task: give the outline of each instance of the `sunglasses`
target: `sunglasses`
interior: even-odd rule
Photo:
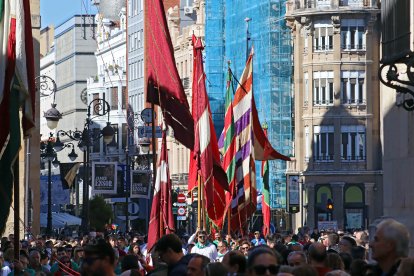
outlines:
[[[264,275],[268,270],[271,274],[277,274],[279,271],[279,266],[275,265],[266,266],[262,265],[256,265],[258,266],[253,266],[252,268],[256,274],[260,275]]]
[[[205,238],[205,235],[200,235],[197,237],[201,238]]]

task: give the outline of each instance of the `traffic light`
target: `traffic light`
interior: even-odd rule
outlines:
[[[326,208],[328,212],[332,212],[334,208],[334,205],[332,200],[330,199],[327,200]]]

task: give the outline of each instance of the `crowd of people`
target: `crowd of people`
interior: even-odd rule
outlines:
[[[414,275],[414,259],[409,257],[409,246],[410,238],[408,230],[403,224],[391,219],[386,219],[378,225],[374,236],[369,239],[367,231],[357,231],[353,233],[346,233],[339,231],[321,231],[302,228],[296,233],[275,233],[264,236],[258,231],[238,237],[219,233],[209,234],[204,230],[199,230],[190,237],[184,236],[180,237],[175,234],[169,234],[160,238],[150,251],[147,250],[144,236],[136,235],[132,232],[124,235],[105,234],[93,232],[80,238],[64,238],[56,239],[46,236],[40,236],[36,239],[20,241],[20,249],[13,248],[14,240],[13,234],[1,239],[0,258],[1,276],[14,275],[104,275],[165,275],[172,276],[186,275],[190,276],[265,275],[296,276],[326,276],[341,275],[363,276],[367,275],[380,276],[394,275],[403,276]],[[19,260],[14,259],[15,250],[19,250]]]

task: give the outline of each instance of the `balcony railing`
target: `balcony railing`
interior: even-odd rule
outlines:
[[[334,159],[334,155],[324,154],[326,155],[317,155],[313,156],[313,161],[316,162],[326,162],[333,161]]]

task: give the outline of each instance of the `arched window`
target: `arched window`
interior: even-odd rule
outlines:
[[[345,194],[345,203],[363,203],[363,194],[361,188],[357,186],[351,186],[347,188]]]
[[[365,228],[366,226],[365,220],[364,201],[364,192],[363,188],[359,185],[349,185],[345,186],[344,193],[344,217],[345,229],[350,230]]]
[[[316,203],[319,204],[326,204],[326,203],[328,199],[332,199],[332,194],[331,190],[329,186],[320,186],[317,191],[317,198]]]

